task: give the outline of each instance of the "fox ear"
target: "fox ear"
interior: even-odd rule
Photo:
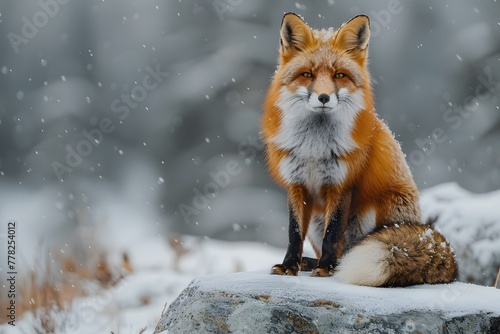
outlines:
[[[363,51],[363,50],[367,49],[370,36],[370,21],[367,15],[358,15],[353,18],[342,26],[339,30],[337,39],[337,43],[341,43],[342,48],[352,51],[357,50]]]
[[[303,19],[296,14],[291,12],[284,14],[282,21],[280,31],[280,35],[281,39],[280,42],[281,46],[280,51],[282,55],[290,55],[296,52],[304,50],[308,43],[309,43],[313,40],[313,36],[312,32],[310,28]]]

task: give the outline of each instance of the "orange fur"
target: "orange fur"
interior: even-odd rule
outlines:
[[[335,85],[341,88],[347,87],[350,91],[361,90],[364,95],[364,108],[360,112],[351,131],[352,140],[357,145],[357,149],[338,158],[348,166],[348,174],[344,183],[329,186],[340,194],[345,188],[356,188],[357,192],[352,203],[352,210],[362,214],[372,206],[376,206],[377,216],[390,218],[390,213],[381,212],[390,207],[394,194],[409,194],[414,206],[418,207],[418,191],[406,167],[402,170],[407,174],[400,180],[396,180],[394,176],[402,165],[406,166],[399,148],[392,135],[375,114],[369,73],[366,68],[366,52],[352,52],[346,55],[345,44],[356,27],[346,25],[338,30],[329,41],[325,42],[313,37],[310,28],[305,25],[300,18],[290,14],[294,27],[300,27],[305,36],[300,39],[305,44],[301,51],[287,52],[281,45],[280,66],[269,89],[264,106],[265,112],[262,119],[263,136],[267,144],[268,167],[274,180],[289,191],[296,185],[286,182],[280,174],[279,167],[283,158],[289,156],[291,152],[278,148],[271,139],[281,130],[282,112],[277,105],[282,85],[293,91],[300,85],[307,85],[307,78],[288,79],[288,63],[295,62],[299,67],[297,72],[306,71],[310,66],[318,75],[311,89],[330,94]],[[318,53],[321,61],[329,57],[320,53],[338,55],[337,61],[342,64],[357,63],[357,68],[341,68],[348,73],[357,70],[362,79],[359,85],[348,84],[346,79],[332,80],[334,68],[326,63],[309,61]],[[338,198],[330,196],[325,209],[315,201],[308,204],[315,212],[321,210],[329,216],[337,204]],[[390,223],[390,221],[378,219],[377,226]],[[292,200],[294,208],[297,204],[294,196]]]
[[[334,32],[313,30],[297,15],[289,13],[284,16],[280,33],[281,38],[279,66],[267,93],[262,120],[262,133],[266,143],[268,168],[273,179],[287,190],[292,216],[296,218],[302,240],[307,235],[312,216],[324,217],[323,232],[326,238],[328,228],[340,228],[341,236],[335,235],[331,242],[335,245],[337,258],[372,231],[395,224],[422,224],[418,191],[399,145],[387,127],[376,115],[367,63],[369,32],[369,19],[365,16],[357,16]],[[283,274],[296,274],[302,256],[294,257],[293,250],[289,250],[283,265],[276,265],[272,273]],[[310,238],[319,261],[323,248],[318,239]],[[316,275],[325,276],[325,268],[319,268]],[[330,226],[331,222],[340,226]]]

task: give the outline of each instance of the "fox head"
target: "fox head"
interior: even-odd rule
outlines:
[[[283,18],[280,30],[280,49],[279,66],[273,83],[280,85],[280,99],[282,104],[313,113],[331,113],[354,112],[365,107],[365,100],[371,92],[369,74],[366,67],[370,32],[369,18],[364,15],[356,16],[335,31],[331,28],[327,30],[313,30],[297,15],[293,13],[286,13]]]

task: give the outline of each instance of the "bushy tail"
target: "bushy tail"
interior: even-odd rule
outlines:
[[[448,242],[442,235],[431,227],[423,225],[403,224],[381,229],[369,235],[342,257],[336,269],[335,277],[345,283],[377,287],[386,286],[406,286],[418,284],[429,284],[448,283],[454,281],[457,277],[458,272],[453,251]]]

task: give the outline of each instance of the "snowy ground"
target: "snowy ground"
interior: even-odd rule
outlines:
[[[134,271],[109,290],[94,296],[75,300],[67,312],[54,315],[60,324],[56,334],[96,333],[135,334],[146,328],[145,333],[151,333],[160,318],[165,305],[169,305],[194,277],[209,274],[217,274],[241,271],[267,271],[273,264],[281,262],[285,250],[267,246],[261,243],[225,242],[196,237],[182,237],[183,246],[187,251],[176,264],[176,251],[168,245],[166,238],[155,231],[148,233],[133,224],[127,226],[124,222],[139,219],[116,206],[110,205],[113,210],[109,216],[104,236],[114,236],[108,250],[111,260],[120,258],[122,251],[127,250]],[[452,184],[445,184],[424,192],[422,201],[424,213],[427,218],[438,216],[437,226],[451,240],[459,256],[467,256],[475,260],[463,260],[462,265],[471,263],[471,271],[465,271],[465,277],[476,276],[480,278],[485,276],[484,272],[488,270],[497,271],[500,261],[500,214],[497,207],[500,202],[500,191],[484,195],[473,195]],[[0,325],[1,334],[34,333],[33,326],[36,322],[31,314],[21,319],[17,319],[16,326]],[[466,304],[481,303],[481,293],[475,298],[475,290],[463,285],[455,285],[456,289],[462,297],[467,296]],[[30,235],[29,231],[40,231],[41,227],[30,226],[26,223],[21,226],[20,235]],[[354,292],[363,294],[363,288],[353,288]],[[418,294],[418,289],[411,289],[411,293]],[[453,295],[454,291],[446,291],[443,293]],[[31,245],[28,249],[35,251],[35,247]],[[153,221],[157,217],[146,217]],[[33,242],[36,238],[25,242]]]
[[[68,313],[54,315],[60,319],[61,327],[56,333],[66,334],[93,333],[138,334],[143,328],[147,328],[145,333],[151,333],[159,319],[166,304],[170,305],[175,298],[190,282],[195,277],[208,274],[241,271],[253,271],[268,268],[282,260],[283,250],[256,243],[231,243],[191,237],[184,240],[185,247],[191,250],[180,260],[178,270],[174,269],[175,252],[168,245],[164,238],[158,237],[145,240],[130,247],[131,264],[135,271],[126,277],[113,288],[96,296],[75,300]],[[34,317],[27,317],[17,323],[16,327],[4,325],[0,327],[1,334],[33,333]]]

